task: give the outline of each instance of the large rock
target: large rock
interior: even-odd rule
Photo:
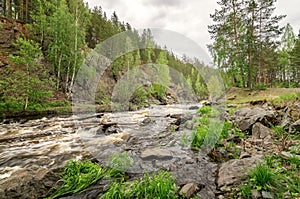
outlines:
[[[259,162],[262,162],[263,157],[261,156],[253,156],[253,157],[241,159],[237,159],[229,160],[228,162],[222,163],[222,164],[219,170],[219,174],[217,182],[219,188],[225,187],[231,185],[240,183],[242,179],[247,173],[247,172],[250,168],[254,168]]]
[[[271,139],[272,135],[272,133],[271,129],[265,126],[259,122],[257,123],[255,123],[252,128],[252,137],[255,139]]]
[[[261,108],[257,108],[251,109],[247,108],[243,108],[235,112],[234,117],[234,119],[237,125],[242,131],[251,130],[252,125],[256,123],[256,122],[260,122],[264,124],[265,125],[269,125],[273,124],[276,120],[276,112],[274,111],[267,111]]]
[[[42,196],[46,196],[51,188],[55,187],[55,183],[60,179],[58,175],[55,174],[51,171],[47,169],[43,168],[35,167],[31,167],[33,168],[20,169],[13,173],[9,178],[5,179],[0,182],[0,198],[17,198],[21,199],[39,198]]]
[[[287,128],[288,129],[289,127],[291,131],[291,125],[299,120],[300,120],[300,102],[295,102],[290,105],[285,107],[282,111],[278,111],[280,112],[280,121],[281,119],[280,125]]]
[[[185,185],[184,185],[181,189],[179,193],[187,198],[191,198],[191,196],[195,194],[199,189],[198,185],[194,183],[189,183]]]
[[[141,158],[144,160],[151,160],[155,159],[160,160],[168,160],[173,158],[173,157],[170,151],[166,150],[167,149],[155,148],[149,148],[145,150],[141,153]]]

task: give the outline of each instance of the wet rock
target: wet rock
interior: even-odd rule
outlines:
[[[173,176],[177,179],[176,184],[180,186],[183,186],[191,182],[197,182],[197,186],[201,189],[200,190],[197,194],[201,198],[212,199],[216,198],[215,194],[216,192],[216,188],[215,181],[217,174],[217,165],[209,162],[207,162],[207,160],[200,158],[197,163],[193,164],[185,164],[184,161],[182,165],[179,161],[176,166],[171,170]]]
[[[274,199],[274,194],[270,192],[262,191],[262,198],[267,199]]]
[[[185,185],[184,185],[181,189],[179,193],[181,195],[186,197],[187,198],[191,198],[191,196],[193,196],[199,189],[198,185],[195,183],[189,183]]]
[[[39,198],[43,195],[45,197],[51,188],[55,187],[56,182],[60,179],[58,175],[47,169],[43,168],[30,167],[32,168],[20,169],[13,173],[9,178],[5,179],[0,182],[0,198]]]
[[[269,128],[265,126],[259,122],[258,122],[254,124],[252,128],[252,137],[255,139],[264,139],[268,137],[269,139],[272,135],[272,130]]]
[[[196,110],[200,108],[199,106],[193,106],[189,107],[189,110]]]
[[[253,156],[253,157],[241,159],[237,159],[229,160],[228,162],[222,163],[219,172],[218,180],[217,181],[218,187],[221,187],[235,184],[240,183],[242,179],[246,173],[247,169],[255,167],[258,163],[262,161],[263,157],[261,156]]]
[[[276,119],[276,113],[273,111],[265,111],[264,109],[260,108],[248,109],[250,108],[243,108],[235,112],[234,117],[235,122],[237,125],[242,131],[251,130],[252,125],[256,123],[256,122],[260,122],[265,125],[269,125],[273,124]]]
[[[256,190],[251,190],[251,193],[252,199],[257,199],[261,198],[262,195],[261,195],[260,191]]]
[[[149,117],[146,118],[142,121],[140,125],[143,126],[144,126],[155,123],[155,120],[154,120]]]
[[[112,125],[114,126],[110,126],[106,129],[105,130],[104,134],[107,135],[120,133],[120,128],[116,125]]]
[[[155,148],[149,148],[145,150],[141,153],[140,157],[144,160],[155,160],[153,159],[160,160],[168,160],[173,158],[173,157],[170,151],[166,150],[167,149]]]

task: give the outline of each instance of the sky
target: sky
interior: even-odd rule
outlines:
[[[90,8],[97,6],[101,6],[109,18],[115,10],[120,21],[128,22],[133,27],[137,29],[152,28],[160,28],[177,32],[192,40],[196,43],[209,55],[206,45],[211,43],[211,42],[207,26],[213,24],[213,22],[210,18],[209,15],[214,13],[214,10],[219,8],[216,0],[152,0],[85,0],[89,5]],[[300,14],[299,10],[300,4],[300,0],[279,0],[275,3],[276,9],[274,14],[279,15],[283,14],[288,16],[285,19],[281,21],[280,25],[284,26],[286,23],[290,23],[293,27],[296,34],[298,34],[300,27]]]

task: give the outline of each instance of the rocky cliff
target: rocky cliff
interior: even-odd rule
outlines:
[[[2,67],[8,64],[7,55],[14,52],[14,49],[13,44],[17,38],[23,35],[27,36],[29,34],[29,30],[28,30],[23,22],[16,20],[0,16],[0,67]]]

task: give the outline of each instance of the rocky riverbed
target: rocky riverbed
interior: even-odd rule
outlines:
[[[88,158],[110,167],[109,158],[116,153],[126,153],[134,162],[125,171],[132,176],[139,176],[143,173],[162,169],[170,171],[177,180],[178,187],[188,186],[196,187],[191,195],[196,194],[202,198],[222,198],[230,191],[232,187],[240,182],[245,174],[245,170],[263,161],[263,155],[267,152],[288,155],[288,147],[296,143],[289,143],[289,146],[282,146],[274,141],[274,136],[270,126],[275,125],[283,125],[293,133],[299,132],[299,119],[300,105],[298,101],[291,105],[277,110],[266,103],[257,107],[239,109],[232,115],[224,113],[226,119],[234,122],[247,136],[243,139],[235,136],[228,137],[224,142],[236,142],[237,156],[229,157],[222,156],[222,146],[207,154],[192,150],[189,145],[184,145],[181,140],[184,133],[189,137],[196,122],[195,117],[199,116],[197,110],[201,105],[154,105],[146,109],[130,112],[109,113],[94,115],[81,115],[66,117],[55,117],[17,122],[5,121],[0,125],[0,198],[41,198],[46,196],[51,188],[58,186],[56,182],[60,179],[59,174],[69,159],[83,159]],[[72,196],[68,198],[97,198],[104,183],[90,188],[79,196]]]

